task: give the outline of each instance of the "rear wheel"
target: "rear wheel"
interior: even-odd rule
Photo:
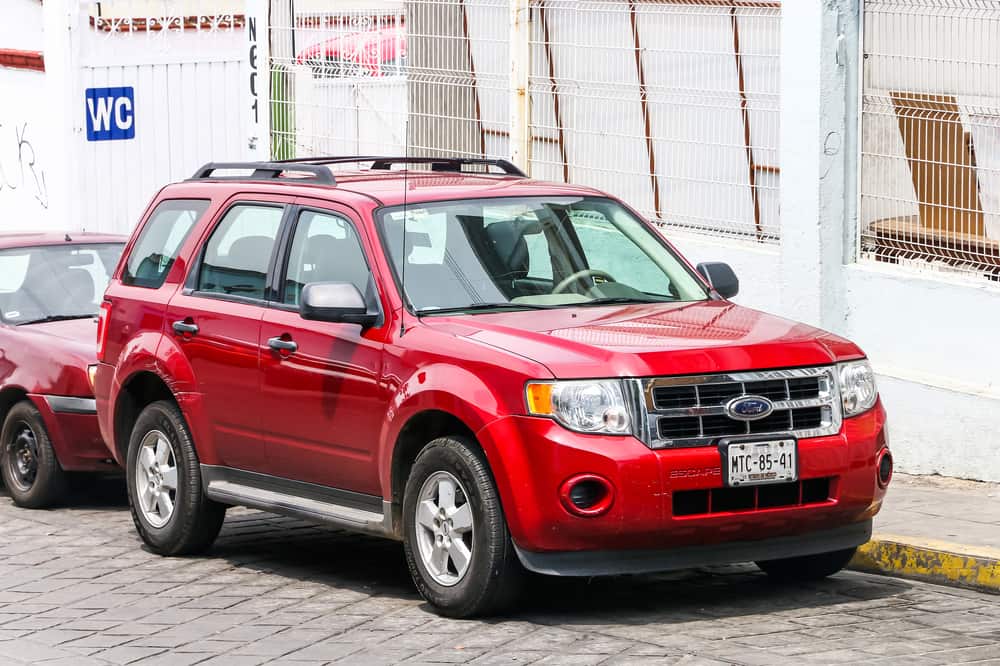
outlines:
[[[524,573],[513,547],[495,486],[487,465],[477,447],[463,437],[445,437],[434,440],[423,449],[415,461],[405,489],[403,513],[404,544],[408,565],[418,591],[440,614],[452,617],[467,617],[501,611],[518,596],[524,577]]]
[[[772,578],[784,581],[806,581],[822,579],[837,573],[847,566],[856,553],[857,547],[843,550],[784,559],[757,561],[757,566]]]
[[[199,553],[209,548],[220,531],[227,507],[207,499],[202,489],[200,465],[189,431],[178,407],[170,401],[160,401],[146,407],[137,420],[129,443],[126,471],[130,510],[138,532],[150,549],[162,555],[183,555]]]
[[[30,401],[23,401],[11,408],[5,420],[0,437],[3,446],[1,467],[4,482],[15,504],[22,507],[36,509],[48,507],[58,503],[64,499],[67,487],[66,475],[59,464],[40,413]]]

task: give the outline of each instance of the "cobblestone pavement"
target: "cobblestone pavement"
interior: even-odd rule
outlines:
[[[854,573],[808,586],[775,586],[750,566],[593,581],[540,582],[515,615],[486,621],[453,621],[436,617],[413,591],[399,544],[360,537],[246,510],[231,510],[220,540],[207,558],[167,559],[146,552],[135,535],[118,483],[108,483],[76,500],[73,507],[50,511],[22,511],[0,496],[0,664],[45,662],[79,665],[108,663],[219,664],[299,663],[660,664],[900,663],[910,666],[967,662],[1000,664],[1000,597]]]

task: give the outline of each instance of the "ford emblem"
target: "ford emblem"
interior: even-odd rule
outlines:
[[[737,420],[746,421],[752,421],[765,418],[773,412],[774,406],[773,402],[767,398],[760,396],[748,396],[744,395],[733,399],[726,404],[726,412],[729,417]]]

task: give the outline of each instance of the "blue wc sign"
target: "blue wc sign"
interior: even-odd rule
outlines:
[[[95,141],[126,140],[135,138],[135,111],[133,87],[107,87],[105,88],[87,88],[85,93],[87,141]]]

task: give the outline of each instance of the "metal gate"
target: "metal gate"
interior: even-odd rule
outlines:
[[[81,202],[72,225],[94,230],[129,233],[153,194],[166,183],[190,177],[201,163],[252,158],[254,151],[248,140],[250,119],[246,86],[248,72],[247,21],[244,1],[170,0],[155,3],[142,0],[82,1],[75,33],[79,36],[78,75],[73,82],[82,106],[76,133],[82,142],[81,169],[75,201]]]

